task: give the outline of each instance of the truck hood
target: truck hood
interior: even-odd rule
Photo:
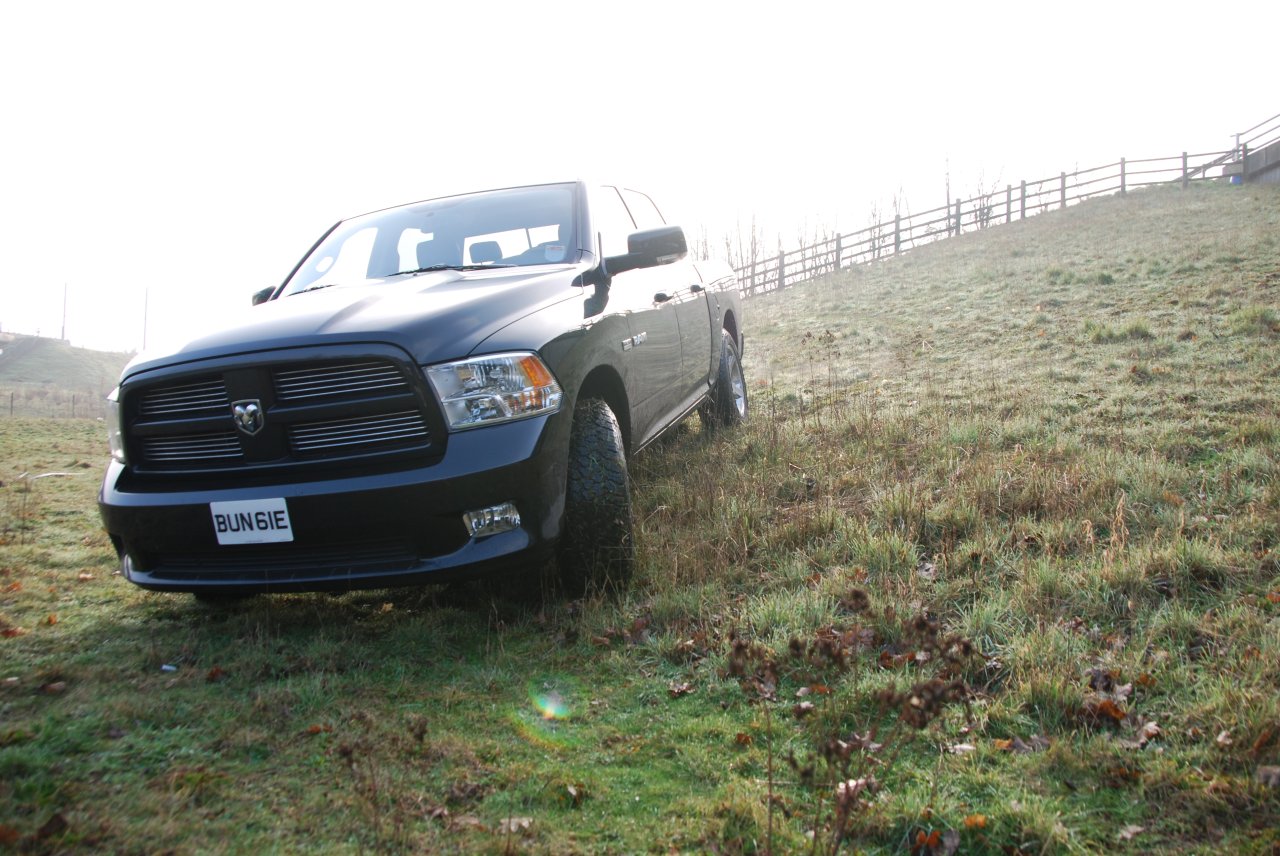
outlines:
[[[479,343],[511,323],[555,303],[582,296],[579,265],[538,266],[493,270],[445,271],[370,280],[354,286],[336,286],[274,299],[247,309],[238,318],[165,353],[142,352],[125,367],[123,377],[156,368],[234,354],[331,344],[379,342],[397,345],[423,365],[467,356]]]

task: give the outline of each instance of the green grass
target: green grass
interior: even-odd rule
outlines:
[[[839,827],[846,851],[897,853],[953,835],[962,853],[1271,852],[1280,844],[1280,795],[1256,777],[1280,762],[1280,362],[1273,325],[1280,288],[1280,194],[1271,188],[1196,188],[1105,199],[941,243],[748,303],[746,360],[754,415],[744,430],[709,436],[695,424],[633,460],[639,570],[633,587],[616,599],[510,598],[501,584],[255,599],[219,612],[183,597],[139,592],[118,578],[93,505],[105,444],[99,425],[81,419],[0,422],[0,628],[26,631],[0,640],[0,839],[34,850],[221,852],[765,852],[808,852],[813,829],[827,853]]]

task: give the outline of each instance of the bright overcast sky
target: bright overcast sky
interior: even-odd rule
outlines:
[[[899,192],[916,212],[943,205],[948,169],[954,196],[1118,160],[1228,149],[1235,133],[1280,112],[1280,98],[1270,89],[1280,4],[1061,3],[669,2],[307,2],[9,2],[0,13],[0,232],[6,252],[0,274],[0,330],[58,336],[66,286],[66,337],[80,346],[132,351],[142,344],[145,299],[150,346],[181,338],[198,322],[224,317],[261,287],[278,284],[321,232],[340,217],[450,192],[574,177],[614,179],[651,193],[670,219],[718,237],[755,217],[788,247],[817,226],[860,229]]]

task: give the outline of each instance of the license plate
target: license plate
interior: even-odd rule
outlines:
[[[212,502],[210,507],[214,529],[220,545],[290,542],[294,540],[286,502],[283,497],[259,500]]]

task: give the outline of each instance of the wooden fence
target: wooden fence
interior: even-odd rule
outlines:
[[[1224,151],[1132,160],[1121,158],[1118,162],[1014,185],[920,213],[899,215],[859,230],[765,258],[758,258],[736,268],[742,294],[748,297],[785,288],[851,266],[869,263],[935,241],[1071,205],[1092,197],[1121,193],[1144,186],[1178,184],[1185,188],[1196,182],[1224,180],[1223,173],[1231,163],[1248,164],[1249,153],[1280,141],[1280,114],[1237,136],[1237,147]]]

